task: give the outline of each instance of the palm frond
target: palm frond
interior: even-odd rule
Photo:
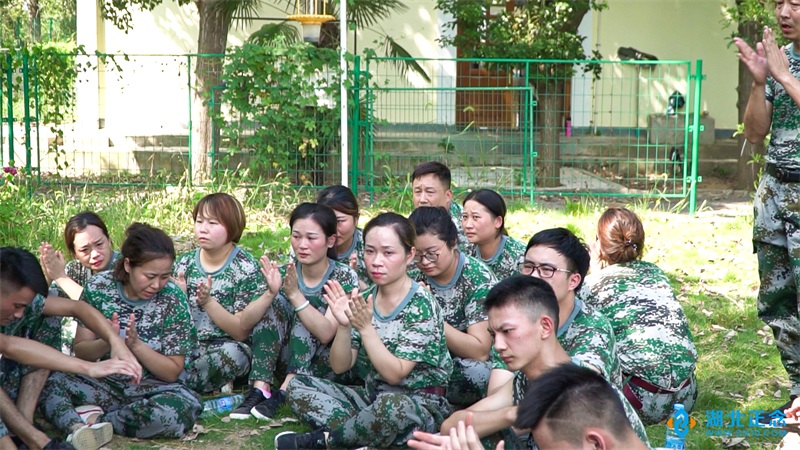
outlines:
[[[272,45],[279,37],[283,37],[284,40],[289,43],[297,42],[301,40],[301,36],[296,26],[288,21],[282,21],[284,22],[266,24],[247,38],[247,42],[264,46],[265,45]]]
[[[347,5],[347,18],[349,22],[355,22],[358,28],[363,28],[372,26],[377,23],[390,17],[391,15],[406,11],[409,8],[400,0],[350,0]]]
[[[237,17],[235,21],[237,26],[248,27],[252,21],[246,18],[253,17],[258,17],[262,0],[229,0],[227,1],[220,1],[211,4],[213,8],[217,8],[223,15],[230,18]]]
[[[409,70],[410,70],[418,74],[426,81],[430,83],[431,80],[427,73],[417,61],[412,57],[410,53],[392,38],[385,35],[384,38],[384,51],[386,55],[394,59],[393,63],[401,73],[405,76]]]

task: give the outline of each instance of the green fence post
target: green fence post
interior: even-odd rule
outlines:
[[[696,212],[697,192],[697,184],[699,181],[697,173],[698,169],[699,145],[699,135],[703,130],[700,121],[701,95],[702,80],[704,77],[702,70],[702,60],[697,59],[694,77],[694,95],[692,125],[691,164],[689,202],[689,210],[690,216],[694,217]]]
[[[192,89],[192,68],[191,59],[192,55],[187,55],[187,67],[188,105],[188,138],[187,142],[188,146],[188,175],[187,184],[191,187],[193,178],[192,169],[192,150],[193,120],[192,103],[193,96]]]
[[[15,165],[14,156],[14,124],[13,101],[13,59],[10,51],[6,53],[7,70],[6,74],[7,78],[7,87],[8,91],[7,100],[8,115],[7,119],[9,134],[8,132],[9,140],[9,165]]]
[[[354,106],[354,110],[352,114],[350,126],[350,138],[351,142],[350,151],[350,165],[349,184],[355,195],[358,195],[358,167],[360,143],[360,133],[362,125],[360,115],[360,79],[361,75],[360,64],[360,56],[356,55],[354,60],[352,92],[352,97]],[[340,81],[345,82],[346,80]]]
[[[24,105],[23,110],[24,114],[25,138],[26,162],[26,172],[29,176],[31,173],[31,147],[30,142],[31,138],[30,115],[30,104],[29,99],[30,95],[29,88],[29,56],[26,50],[22,53],[23,89],[23,99]]]

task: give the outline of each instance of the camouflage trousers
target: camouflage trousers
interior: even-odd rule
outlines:
[[[263,381],[272,385],[275,381],[275,371],[283,350],[286,337],[286,323],[282,306],[277,304],[279,296],[270,308],[268,308],[264,316],[251,332],[249,342],[252,355],[252,363],[249,377],[250,385],[255,381]]]
[[[457,407],[465,407],[469,406],[485,397],[487,389],[489,376],[491,371],[491,361],[480,361],[453,356],[453,370],[447,388],[447,398],[450,403]]]
[[[19,387],[21,383],[21,377],[19,372],[15,370],[6,371],[13,366],[19,366],[16,362],[0,357],[0,388],[12,401],[16,400]],[[0,439],[9,434],[9,431],[3,422],[1,417],[0,420]]]
[[[67,432],[82,421],[75,410],[76,406],[88,404],[100,406],[104,411],[97,421],[111,423],[116,434],[140,438],[164,437],[169,438],[179,438],[192,429],[194,423],[203,408],[196,394],[179,383],[167,383],[151,378],[143,379],[139,385],[131,385],[129,379],[119,376],[110,376],[100,381],[80,375],[59,373],[52,373],[42,393],[39,404],[41,414],[62,431]]]
[[[249,373],[250,369],[252,354],[249,347],[245,344],[234,340],[216,339],[212,340],[200,341],[198,347],[199,357],[191,360],[180,376],[180,381],[190,389],[200,393],[208,393],[219,389],[226,384]]]
[[[642,404],[642,408],[636,411],[644,425],[650,425],[660,423],[668,419],[673,410],[674,403],[683,403],[687,412],[691,411],[697,398],[697,382],[694,372],[691,377],[691,381],[681,389],[672,393],[652,393],[638,386],[628,383],[628,385],[636,398],[640,400]]]
[[[437,432],[445,418],[453,411],[445,398],[432,394],[386,385],[379,387],[350,387],[319,378],[301,375],[292,379],[288,386],[287,401],[296,415],[304,422],[315,428],[325,428],[329,430],[328,444],[332,448],[351,448],[364,446],[377,447],[403,446],[411,438],[414,430]]]
[[[769,174],[764,174],[755,195],[754,208],[755,215],[753,237],[754,247],[758,260],[760,285],[757,302],[759,318],[765,322],[772,330],[781,359],[792,384],[792,394],[800,394],[800,325],[798,297],[798,286],[800,286],[800,183],[782,183]]]

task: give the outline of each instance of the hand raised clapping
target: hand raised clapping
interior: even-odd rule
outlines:
[[[352,295],[358,295],[358,290],[354,289],[349,296],[337,280],[329,280],[323,287],[324,290],[323,297],[335,318],[341,326],[346,327],[351,326],[349,317],[350,311],[349,303]]]
[[[260,258],[260,269],[266,280],[268,288],[272,294],[277,294],[283,283],[277,263],[271,260],[265,255]]]

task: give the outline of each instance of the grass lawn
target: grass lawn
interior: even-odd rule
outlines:
[[[746,425],[749,410],[765,410],[769,413],[788,399],[788,381],[769,333],[756,315],[755,298],[758,285],[756,262],[751,243],[751,209],[701,210],[695,218],[650,207],[638,200],[627,206],[634,208],[643,220],[647,237],[645,259],[657,264],[667,272],[687,314],[700,357],[697,368],[699,398],[691,414],[698,424],[687,436],[687,449],[722,449],[724,441],[706,436],[707,412],[722,411],[725,423],[729,423],[732,409],[742,411],[745,428],[727,428],[733,432],[750,430]],[[185,248],[191,247],[192,236],[191,211],[195,201],[208,192],[183,188],[171,188],[156,191],[115,189],[111,190],[64,188],[39,192],[28,198],[22,193],[12,193],[0,186],[0,245],[20,245],[35,251],[40,241],[47,240],[63,250],[63,226],[72,214],[88,209],[96,211],[106,220],[117,248],[121,243],[125,226],[134,221],[148,222],[162,228]],[[246,205],[248,225],[241,244],[257,256],[265,253],[284,261],[288,248],[288,214],[292,206],[311,197],[309,192],[284,190],[221,189],[235,194]],[[554,199],[551,206],[533,206],[511,202],[507,225],[511,235],[525,241],[536,231],[555,226],[568,227],[586,240],[595,238],[595,225],[604,205],[594,201],[565,202]],[[272,438],[282,428],[269,428],[254,420],[225,422],[215,418],[197,422],[205,430],[193,440],[162,440],[146,441],[115,438],[110,448],[272,448]],[[380,210],[410,211],[410,195],[406,192],[377,200],[375,205],[365,207],[361,225]],[[745,437],[750,448],[774,448],[781,437]],[[664,443],[665,425],[648,426],[651,445],[658,446]],[[288,424],[290,428],[303,430],[300,424]],[[289,417],[291,413],[285,409],[282,416]],[[724,426],[708,430],[725,430]]]

